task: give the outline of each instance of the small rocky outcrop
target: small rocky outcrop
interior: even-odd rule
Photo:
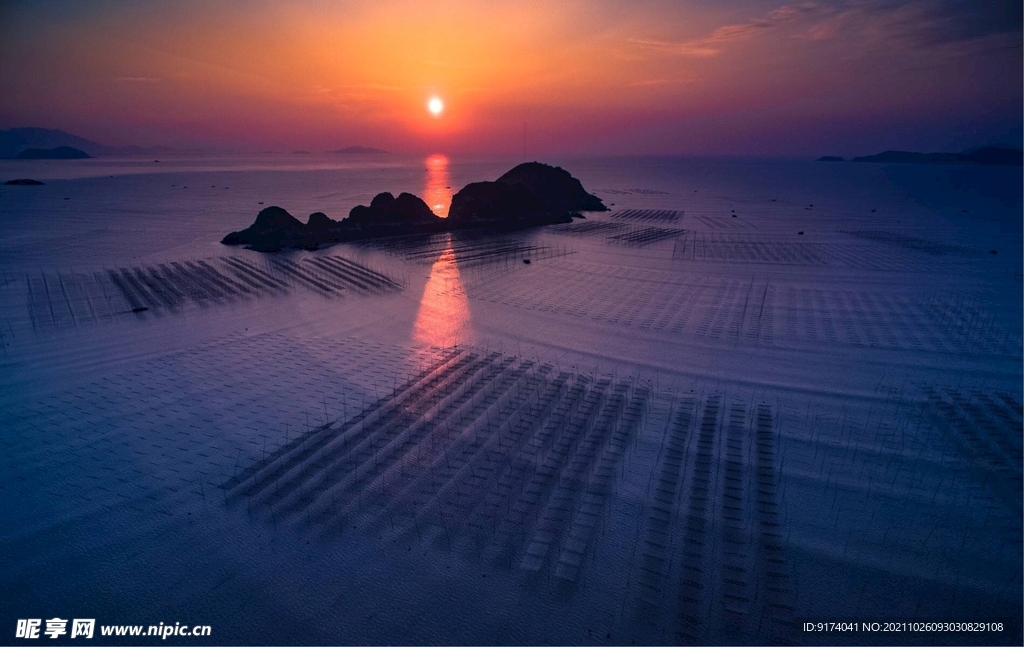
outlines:
[[[249,229],[256,233],[265,233],[287,231],[295,231],[303,229],[303,224],[283,208],[276,206],[269,206],[260,211],[254,223]]]
[[[542,201],[549,211],[607,211],[608,209],[599,198],[585,191],[580,181],[563,168],[536,162],[526,162],[518,165],[498,178],[498,182],[523,185]]]
[[[389,192],[384,192],[375,196],[368,207],[363,205],[356,206],[350,212],[349,216],[344,222],[351,226],[358,226],[362,228],[380,226],[427,224],[436,224],[440,219],[423,200],[412,194],[403,192],[396,198]]]
[[[41,148],[26,148],[16,155],[15,159],[28,159],[32,160],[45,159],[87,159],[93,157],[82,150],[68,146],[57,146],[59,147],[45,149]]]
[[[26,178],[20,178],[7,181],[3,184],[10,186],[31,186],[44,185],[44,183],[40,181],[32,179]]]
[[[306,231],[324,231],[336,227],[339,223],[331,219],[325,214],[322,212],[313,212],[309,217],[305,227]]]
[[[221,242],[229,245],[244,244],[257,251],[278,251],[285,247],[305,247],[304,241],[305,225],[282,208],[277,206],[269,206],[259,212],[253,225],[244,230],[230,233]]]

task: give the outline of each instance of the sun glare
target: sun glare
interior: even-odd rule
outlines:
[[[431,98],[428,102],[427,106],[430,113],[435,116],[439,116],[443,112],[444,108],[444,104],[440,98],[435,96]]]

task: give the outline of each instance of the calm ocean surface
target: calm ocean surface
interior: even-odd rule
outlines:
[[[151,160],[105,160],[26,162],[0,161],[1,178],[29,177],[46,181],[46,187],[0,187],[0,214],[5,228],[0,238],[0,266],[45,262],[56,264],[116,261],[174,249],[187,253],[217,253],[217,240],[229,231],[248,227],[262,206],[279,205],[303,221],[314,210],[340,221],[356,204],[366,204],[378,191],[411,192],[424,198],[440,213],[446,212],[452,193],[469,182],[494,179],[513,166],[517,160],[384,156],[344,158],[309,155],[252,155]],[[848,214],[862,216],[876,208],[877,224],[894,225],[905,215],[908,227],[926,229],[947,240],[979,236],[989,245],[1004,241],[1005,253],[1020,254],[1021,176],[1016,168],[819,163],[810,161],[656,158],[542,160],[565,167],[614,209],[679,209],[691,214],[727,214],[738,206],[743,216],[754,219],[768,207],[789,206],[793,227],[837,227]],[[927,223],[912,217],[928,213]]]
[[[13,632],[18,618],[96,618],[97,624],[210,625],[217,644],[1022,644],[1022,184],[1021,169],[683,158],[553,158],[612,209],[572,223],[501,235],[415,237],[268,255],[219,244],[225,233],[247,227],[264,206],[279,205],[303,221],[315,210],[339,220],[381,191],[416,193],[444,215],[454,192],[469,182],[496,179],[519,160],[386,156],[249,155],[59,162],[0,161],[0,180],[29,177],[45,186],[0,186],[0,626]],[[1001,620],[1003,632],[883,635],[807,633],[803,621]]]

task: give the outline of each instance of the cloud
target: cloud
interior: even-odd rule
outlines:
[[[649,52],[698,58],[716,56],[738,42],[769,36],[818,41],[845,37],[866,50],[874,46],[889,49],[922,49],[941,48],[971,42],[1019,42],[1022,22],[1021,2],[1001,0],[840,0],[832,3],[814,2],[783,5],[747,22],[724,25],[701,38],[678,41],[671,41],[637,38],[629,40],[633,45]]]
[[[917,47],[925,47],[972,40],[996,34],[1021,33],[1021,7],[1019,2],[1007,2],[1003,0],[905,0],[901,1],[883,0],[853,0],[846,3],[840,15],[851,29],[862,28],[858,31],[864,32],[865,28],[891,39],[897,39]]]
[[[707,57],[719,55],[727,45],[732,43],[747,40],[762,33],[768,32],[787,22],[821,11],[821,5],[809,2],[795,5],[784,5],[770,12],[766,16],[743,23],[731,24],[719,27],[706,37],[684,41],[664,41],[645,39],[632,39],[630,42],[643,48],[670,54],[695,57]]]
[[[116,77],[111,80],[120,83],[151,83],[158,82],[162,79],[154,77]]]
[[[692,77],[688,77],[686,78],[658,78],[634,81],[626,84],[626,87],[651,87],[658,86],[679,85],[692,83],[696,80]]]

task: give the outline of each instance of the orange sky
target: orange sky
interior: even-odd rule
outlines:
[[[7,94],[0,110],[0,127],[31,126],[59,128],[109,144],[206,144],[244,149],[321,150],[359,144],[409,152],[518,153],[526,122],[527,148],[535,152],[763,153],[842,152],[860,142],[871,152],[886,139],[935,149],[1020,136],[1021,80],[1019,11],[1008,3],[863,0],[786,4],[750,0],[731,3],[582,1],[401,2],[120,2],[97,0],[89,3],[31,2],[0,4],[0,80]],[[446,111],[438,119],[424,107],[433,93],[445,99]]]

